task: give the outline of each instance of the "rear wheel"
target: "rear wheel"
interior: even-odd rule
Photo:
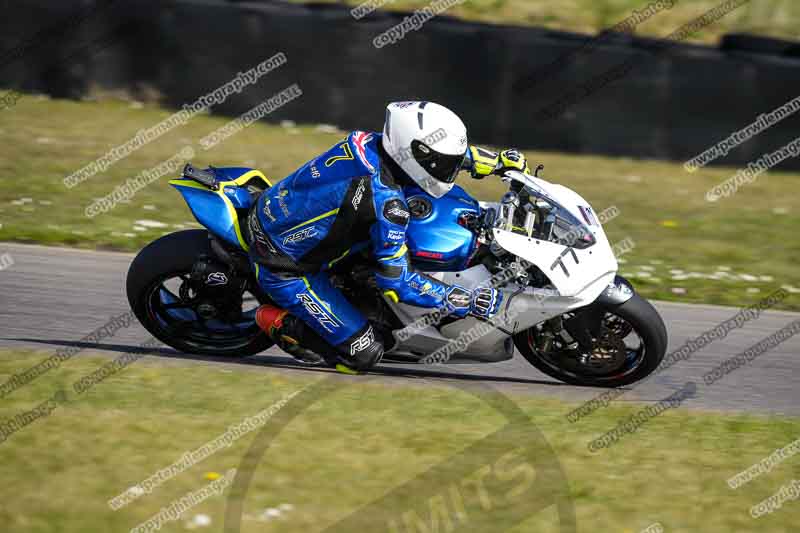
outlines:
[[[661,317],[652,305],[637,294],[624,303],[598,309],[599,327],[591,337],[591,349],[584,348],[560,335],[551,320],[533,327],[514,336],[515,345],[522,355],[539,370],[561,381],[576,385],[607,387],[619,387],[639,381],[654,371],[662,361],[667,349],[667,333]],[[564,315],[563,320],[569,320],[569,315]]]
[[[255,311],[260,303],[257,289],[249,287],[250,281],[237,279],[233,274],[218,277],[226,280],[224,284],[209,287],[203,280],[198,280],[195,265],[203,257],[214,258],[206,230],[189,230],[166,235],[144,248],[134,260],[129,270],[127,280],[127,292],[130,305],[139,321],[157,339],[182,352],[222,356],[249,356],[264,351],[274,343],[255,323]]]

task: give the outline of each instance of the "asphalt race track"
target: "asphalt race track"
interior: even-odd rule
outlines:
[[[102,325],[112,316],[129,311],[124,289],[126,273],[133,255],[2,243],[0,252],[10,252],[15,264],[0,272],[0,348],[25,348],[54,351],[61,347],[78,345],[81,338]],[[793,337],[708,387],[703,384],[703,375],[726,359],[741,352],[800,317],[798,313],[768,311],[691,356],[634,387],[615,401],[659,401],[679,389],[689,380],[698,384],[698,395],[682,404],[687,408],[800,415],[800,389],[795,383],[800,375],[800,335]],[[584,400],[596,396],[602,390],[563,385],[540,373],[518,355],[512,360],[501,364],[432,366],[410,365],[383,365],[376,370],[377,376],[341,377],[345,379],[380,379],[395,383],[430,383],[454,380],[468,382],[481,381],[510,392],[556,397],[569,400]],[[664,317],[670,336],[670,350],[733,316],[738,309],[658,302],[656,306]],[[181,354],[169,349],[155,351],[151,359],[168,364],[201,364],[230,365],[256,372],[329,372],[325,369],[304,367],[274,348],[260,356],[243,359],[225,360]],[[136,323],[87,351],[116,356],[147,340],[150,335]]]

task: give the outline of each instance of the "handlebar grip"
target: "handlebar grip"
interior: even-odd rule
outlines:
[[[187,163],[183,170],[183,175],[188,178],[192,179],[214,190],[218,189],[218,185],[216,175],[211,171],[196,169]]]

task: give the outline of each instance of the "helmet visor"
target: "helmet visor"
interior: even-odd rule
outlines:
[[[436,151],[421,141],[415,140],[411,142],[411,149],[414,159],[432,176],[441,182],[449,184],[454,182],[462,166],[466,156],[466,152],[459,155],[443,154]]]

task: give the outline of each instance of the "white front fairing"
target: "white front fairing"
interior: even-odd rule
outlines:
[[[554,288],[545,289],[524,287],[511,283],[501,289],[504,296],[501,310],[495,318],[498,328],[474,341],[467,349],[450,359],[455,362],[464,361],[479,361],[490,362],[510,359],[513,355],[513,348],[509,350],[509,335],[529,328],[538,323],[592,303],[613,282],[618,266],[605,232],[596,220],[585,225],[595,238],[595,243],[588,248],[580,249],[534,238],[497,227],[493,229],[495,243],[508,252],[537,266],[551,281]],[[476,319],[469,317],[437,328],[430,326],[397,344],[391,352],[429,353],[455,339],[478,323]],[[506,179],[518,181],[533,189],[544,193],[579,220],[586,221],[578,207],[590,208],[589,203],[572,190],[516,171],[506,173]],[[491,286],[491,274],[482,264],[461,272],[427,273],[446,283],[459,285],[468,289]],[[431,312],[431,310],[388,301],[402,321],[408,324]],[[481,207],[498,209],[499,204],[481,202]]]
[[[618,269],[618,265],[606,235],[599,222],[585,224],[596,240],[595,244],[583,250],[548,241],[539,240],[499,228],[494,229],[494,240],[505,250],[537,266],[551,281],[560,295],[593,301],[612,280]],[[568,188],[512,170],[507,176],[545,194],[556,201],[579,220],[585,220],[578,206],[590,208],[590,204],[578,194]],[[595,285],[601,280],[605,280],[606,284],[599,288]]]

